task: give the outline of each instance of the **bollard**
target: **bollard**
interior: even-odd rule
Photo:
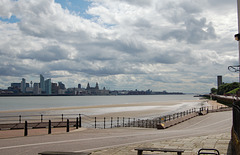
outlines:
[[[79,125],[80,129],[82,126],[82,121],[81,123],[82,119],[81,114],[79,114]]]
[[[96,128],[96,116],[95,118],[95,130]]]
[[[69,132],[69,119],[67,119],[67,127],[66,132]]]
[[[104,118],[104,130],[105,128],[105,116]]]
[[[48,133],[49,134],[51,134],[51,120],[49,120]]]
[[[27,121],[25,121],[24,136],[27,136],[28,134],[28,128]]]
[[[78,117],[76,117],[76,118],[76,128],[77,130],[79,126],[78,122],[79,124]]]
[[[124,116],[123,119],[123,127],[125,127],[124,122]]]
[[[19,115],[19,123],[21,123],[21,115]]]
[[[111,129],[112,127],[113,118],[111,116]]]
[[[130,127],[130,118],[128,118],[128,127]]]

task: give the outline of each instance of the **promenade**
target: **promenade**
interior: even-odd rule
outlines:
[[[214,148],[219,150],[222,155],[231,154],[230,142],[231,136],[231,111],[222,112],[212,113],[194,118],[164,130],[159,130],[148,128],[132,128],[134,127],[126,128],[102,129],[76,129],[72,128],[69,133],[66,133],[66,128],[55,128],[52,135],[47,135],[47,129],[35,129],[29,130],[29,137],[23,137],[23,130],[11,130],[1,131],[0,140],[0,154],[11,154],[18,151],[18,155],[28,154],[31,155],[46,151],[59,151],[82,152],[89,152],[94,155],[135,155],[138,153],[133,149],[141,147],[184,149],[185,151],[182,155],[195,155],[200,148]],[[177,154],[175,153],[158,153],[154,152],[154,154],[162,154],[166,155],[171,154]],[[151,154],[151,152],[146,152],[147,154]]]
[[[154,142],[148,142],[139,144],[135,144],[127,146],[108,148],[110,149],[104,149],[92,152],[92,155],[136,155],[137,153],[138,152],[133,149],[138,148],[143,148],[147,147],[152,148],[160,148],[185,149],[185,151],[182,155],[196,155],[199,149],[204,148],[213,148],[219,150],[220,154],[223,155],[232,155],[231,150],[231,134],[227,132],[228,133],[214,134],[203,136],[192,137],[184,138],[178,138],[169,140],[165,140]],[[155,153],[148,152],[144,152],[147,154],[164,154],[162,155],[174,154],[176,155],[176,153],[163,153],[165,152],[160,153],[154,152]]]

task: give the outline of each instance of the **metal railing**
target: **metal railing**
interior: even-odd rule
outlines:
[[[233,127],[234,131],[238,137],[239,140],[240,138],[240,102],[234,102],[233,105]]]
[[[86,115],[84,114],[74,114],[42,115],[44,114],[38,115],[30,115],[8,116],[0,116],[0,131],[3,124],[20,123],[24,123],[24,121],[28,121],[28,123],[34,122],[45,123],[51,120],[51,122],[65,122],[68,120],[67,119],[71,121],[76,121],[76,118],[80,119],[79,120],[79,126],[86,128],[98,128],[103,129],[107,128],[124,127],[135,127],[152,128],[156,128],[157,124],[177,119],[188,115],[194,112],[200,112],[204,110],[208,112],[214,112],[220,109],[228,108],[225,106],[220,106],[212,107],[214,106],[209,106],[207,107],[195,108],[187,110],[180,112],[172,113],[172,114],[149,118],[142,118],[120,117],[106,117],[102,116],[102,117],[98,116],[98,117]]]

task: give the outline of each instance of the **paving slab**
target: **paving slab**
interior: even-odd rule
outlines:
[[[231,148],[230,144],[231,140],[231,133],[222,133],[224,134],[219,134],[206,136],[196,137],[192,137],[180,139],[165,140],[157,142],[152,142],[132,145],[106,149],[102,150],[99,150],[92,152],[92,155],[137,155],[137,151],[133,150],[136,148],[146,147],[159,148],[166,148],[181,149],[185,149],[185,152],[181,155],[196,155],[199,149],[203,148],[203,147],[207,148],[211,148],[218,149],[221,155],[231,155]],[[172,155],[176,155],[176,153],[153,152],[152,152],[146,152],[146,154],[153,154]]]

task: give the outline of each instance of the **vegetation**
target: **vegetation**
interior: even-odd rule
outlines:
[[[237,82],[233,82],[235,83],[226,83],[221,85],[218,89],[214,88],[211,89],[211,93],[219,95],[224,95],[237,94],[235,93],[239,90],[240,84]]]

